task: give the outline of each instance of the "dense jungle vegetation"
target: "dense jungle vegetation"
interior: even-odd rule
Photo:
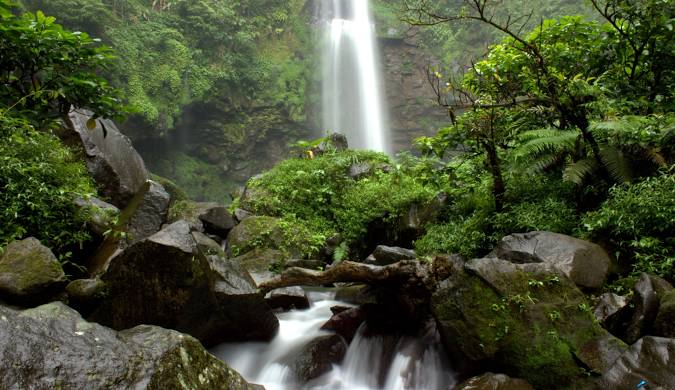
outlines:
[[[438,218],[428,223],[413,244],[420,254],[453,253],[476,257],[486,253],[505,233],[548,230],[591,239],[608,247],[623,267],[622,277],[646,270],[674,281],[675,252],[675,150],[673,5],[669,0],[642,1],[608,0],[588,2],[580,13],[578,2],[554,2],[531,18],[518,18],[531,2],[500,8],[488,1],[432,2],[417,0],[386,7],[375,4],[380,16],[400,28],[403,20],[416,26],[436,53],[438,66],[430,69],[431,84],[449,115],[448,125],[435,136],[416,140],[422,157],[405,154],[393,159],[377,153],[329,150],[319,156],[288,159],[248,185],[265,196],[234,202],[259,214],[281,217],[288,232],[288,240],[304,235],[303,254],[313,256],[324,241],[338,234],[341,243],[335,257],[338,261],[359,255],[359,239],[378,221],[392,225],[415,204],[424,204],[443,191],[449,198]],[[2,0],[1,46],[0,171],[0,245],[33,234],[62,255],[87,237],[71,198],[96,192],[80,161],[51,134],[55,121],[72,105],[92,109],[98,116],[113,117],[125,110],[130,122],[152,139],[178,131],[186,117],[200,117],[203,127],[191,123],[190,137],[212,137],[211,148],[176,152],[159,174],[169,173],[191,193],[208,190],[221,199],[229,189],[217,181],[201,184],[213,175],[201,160],[211,152],[228,153],[224,142],[234,148],[266,134],[261,116],[278,123],[304,122],[309,94],[309,29],[301,12],[305,2],[248,0],[239,2],[187,1],[100,1],[88,0],[24,1],[22,7],[60,16],[56,21],[40,12],[20,14]],[[485,53],[463,38],[470,35],[483,42],[495,41]],[[352,165],[368,165],[366,173],[354,179],[345,173]],[[114,52],[86,34],[71,30],[87,31],[114,48]],[[549,13],[558,17],[536,23]],[[568,12],[582,16],[559,16]]]
[[[303,1],[187,1],[28,0],[20,2],[25,9],[55,16],[60,24],[73,31],[87,32],[115,50],[116,56],[104,73],[110,83],[121,90],[129,112],[122,128],[137,144],[154,173],[171,178],[186,188],[193,198],[225,201],[238,183],[262,168],[255,166],[258,143],[287,135],[293,138],[305,137],[306,102],[314,52],[310,45],[309,19]]]
[[[393,162],[382,156],[330,152],[315,159],[291,159],[248,184],[265,195],[243,204],[257,212],[297,220],[320,235],[320,242],[338,232],[344,241],[339,257],[350,257],[349,248],[358,249],[358,238],[366,233],[378,217],[394,225],[416,203],[430,201],[439,190],[446,193],[450,200],[439,221],[426,224],[426,233],[414,243],[419,254],[460,253],[468,258],[486,254],[500,238],[512,232],[546,230],[569,234],[602,243],[618,259],[623,277],[611,286],[620,291],[630,284],[630,276],[647,270],[673,281],[675,258],[675,185],[674,158],[675,122],[673,94],[674,71],[673,3],[666,1],[633,2],[612,0],[591,2],[583,13],[593,16],[565,16],[537,23],[511,15],[482,1],[465,1],[461,7],[446,6],[444,2],[408,1],[404,19],[417,26],[433,25],[433,34],[468,34],[468,22],[481,25],[502,38],[461,73],[442,73],[443,66],[430,70],[430,79],[441,103],[448,111],[450,124],[435,136],[419,138],[416,143],[424,157],[400,156]],[[365,178],[355,181],[346,179],[345,168],[354,164],[365,164],[373,168]],[[442,52],[447,61],[454,54]]]

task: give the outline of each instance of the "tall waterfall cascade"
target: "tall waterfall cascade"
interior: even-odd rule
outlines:
[[[373,24],[368,0],[324,0],[321,6],[322,31],[324,36],[323,54],[322,97],[323,131],[345,133],[352,148],[389,152],[389,139],[385,113],[382,101],[383,89],[378,68],[378,57]]]

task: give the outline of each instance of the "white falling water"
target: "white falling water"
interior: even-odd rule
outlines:
[[[372,22],[368,0],[324,0],[322,4],[321,15],[324,23],[325,46],[323,56],[323,126],[326,131],[346,134],[351,148],[389,152],[388,137],[382,101],[383,89],[377,68],[377,48],[375,43],[374,26]]]
[[[288,364],[300,348],[311,340],[328,333],[319,329],[331,316],[330,307],[347,304],[333,300],[330,294],[312,293],[310,297],[313,303],[310,309],[279,314],[280,328],[276,337],[269,343],[244,343],[224,344],[210,351],[239,372],[250,382],[264,385],[267,390],[445,390],[453,388],[455,384],[452,373],[445,358],[435,329],[430,329],[419,338],[386,336],[366,337],[361,328],[349,346],[343,361],[326,374],[305,384],[299,384]],[[394,345],[393,352],[386,353],[387,345]]]

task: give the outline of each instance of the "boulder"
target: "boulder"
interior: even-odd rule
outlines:
[[[663,337],[675,338],[675,290],[671,290],[670,292],[665,293],[661,299],[659,309],[653,327],[655,335]]]
[[[439,192],[434,198],[427,202],[423,203],[416,203],[411,205],[407,213],[402,216],[398,223],[398,228],[400,232],[413,238],[422,233],[426,224],[437,220],[444,208],[448,205],[449,199],[448,195],[444,192]]]
[[[654,337],[645,337],[639,340],[617,359],[613,366],[604,372],[601,379],[601,388],[608,389],[635,389],[640,382],[645,381],[647,385],[643,388],[653,390],[665,390],[672,389],[675,382],[675,339]]]
[[[328,372],[332,369],[332,365],[341,362],[345,355],[347,350],[347,344],[341,336],[337,335],[325,335],[317,338],[307,343],[295,357],[290,366],[296,377],[301,383],[305,383],[322,375]]]
[[[593,311],[595,317],[600,323],[604,323],[614,315],[621,309],[626,306],[628,302],[626,297],[622,296],[612,293],[603,293],[598,299],[598,301]]]
[[[86,125],[93,113],[83,110],[72,110],[66,119],[66,125],[60,135],[66,144],[79,148],[84,152],[86,166],[102,195],[111,203],[120,209],[124,208],[145,183],[148,179],[148,173],[141,157],[133,147],[131,141],[121,133],[112,121],[104,119],[97,119],[95,128],[91,130]]]
[[[0,306],[0,377],[0,389],[149,389],[153,390],[174,389],[213,389],[252,390],[256,388],[247,383],[240,375],[206,351],[196,339],[170,330],[144,325],[118,332],[97,324],[84,321],[77,312],[60,303],[52,303],[32,309],[20,311]]]
[[[347,308],[334,314],[321,328],[323,330],[332,331],[343,337],[348,343],[352,341],[358,329],[365,320],[366,320],[367,314],[365,309],[361,307],[355,307],[353,308]]]
[[[239,264],[248,271],[258,285],[264,281],[272,278],[276,275],[271,270],[277,267],[279,268],[284,256],[281,251],[273,249],[255,249],[231,259],[234,263]]]
[[[344,302],[356,305],[361,305],[369,303],[377,303],[377,298],[374,290],[370,286],[358,284],[356,285],[342,285],[337,287],[335,291],[335,299]]]
[[[123,211],[122,221],[126,224],[127,238],[128,243],[131,244],[138,242],[156,233],[161,229],[162,224],[166,221],[170,200],[170,195],[166,191],[159,183],[152,181],[148,181],[132,200],[127,208]]]
[[[535,263],[539,262],[550,263],[560,270],[579,286],[583,288],[597,289],[603,285],[609,272],[611,260],[605,250],[598,245],[572,237],[556,233],[536,231],[522,234],[514,234],[504,237],[487,257],[498,258],[516,263]]]
[[[123,329],[142,324],[151,324],[173,329],[190,334],[209,346],[226,341],[237,341],[257,339],[268,340],[274,335],[278,327],[278,321],[265,302],[248,273],[236,263],[212,256],[206,257],[199,253],[188,222],[178,221],[150,237],[131,246],[113,258],[107,270],[100,278],[107,286],[105,298],[91,315],[92,320],[116,329]]]
[[[369,175],[372,171],[372,165],[366,162],[358,162],[360,163],[355,163],[349,166],[347,174],[350,178],[354,180],[358,180]]]
[[[89,313],[103,299],[106,292],[106,284],[99,279],[79,279],[71,282],[66,286],[66,292],[68,296],[68,303],[79,311]]]
[[[246,210],[240,208],[236,208],[234,212],[234,216],[237,222],[238,223],[252,216],[254,214]]]
[[[372,255],[364,262],[368,264],[383,266],[392,264],[404,260],[412,260],[416,259],[416,255],[414,251],[409,249],[379,245],[375,249]]]
[[[328,136],[328,141],[333,148],[337,151],[341,151],[349,149],[348,148],[348,142],[347,138],[344,134],[338,133],[333,133]]]
[[[294,287],[289,287],[272,290],[266,295],[265,300],[272,309],[281,309],[285,310],[298,309],[306,309],[310,307],[310,303],[306,293],[301,287],[293,286]]]
[[[463,382],[456,387],[455,390],[535,390],[526,380],[516,378],[512,378],[506,375],[488,372],[479,376],[473,377]]]
[[[606,321],[606,325],[612,333],[629,344],[633,344],[644,335],[652,334],[654,322],[658,313],[660,304],[661,298],[674,289],[667,281],[659,277],[642,273],[640,276],[633,289],[633,295],[629,304],[625,306],[609,319]]]
[[[23,240],[12,242],[6,246],[0,256],[0,297],[8,301],[24,304],[32,304],[47,299],[50,295],[55,293],[66,284],[66,276],[60,264],[50,249],[42,245],[36,238],[31,237]]]
[[[517,264],[496,258],[472,259],[461,269],[458,262],[449,278],[440,282],[437,290],[432,296],[432,312],[437,322],[443,343],[453,359],[460,374],[472,372],[488,363],[526,380],[536,388],[557,389],[584,378],[585,368],[601,373],[626,346],[597,324],[584,295],[568,277],[551,264],[541,263]]]
[[[79,198],[75,199],[75,204],[78,209],[78,211],[84,215],[88,227],[91,232],[100,237],[102,236],[114,226],[120,214],[120,210],[113,205],[94,197],[87,198]]]
[[[202,222],[206,231],[207,232],[222,237],[226,237],[230,230],[237,224],[233,216],[226,207],[220,205],[209,208],[199,215],[199,218]]]
[[[284,236],[279,226],[279,219],[267,216],[254,216],[246,219],[239,224],[230,231],[227,237],[228,246],[232,249],[234,255],[243,254],[252,250],[259,246],[262,239],[266,248],[277,249],[284,243]]]
[[[221,245],[213,239],[206,235],[198,231],[192,231],[191,234],[195,241],[197,245],[198,250],[205,255],[224,255],[223,249]]]

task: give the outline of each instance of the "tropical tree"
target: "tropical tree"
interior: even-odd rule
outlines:
[[[8,0],[0,0],[0,64],[0,104],[5,107],[4,116],[10,110],[17,114],[27,118],[40,127],[68,113],[72,106],[85,107],[93,111],[95,116],[110,117],[118,114],[121,106],[115,91],[103,78],[98,75],[98,71],[109,65],[113,57],[111,51],[84,33],[76,33],[65,30],[61,25],[55,23],[55,18],[46,16],[41,12],[24,14],[16,17],[12,11],[13,4]]]

